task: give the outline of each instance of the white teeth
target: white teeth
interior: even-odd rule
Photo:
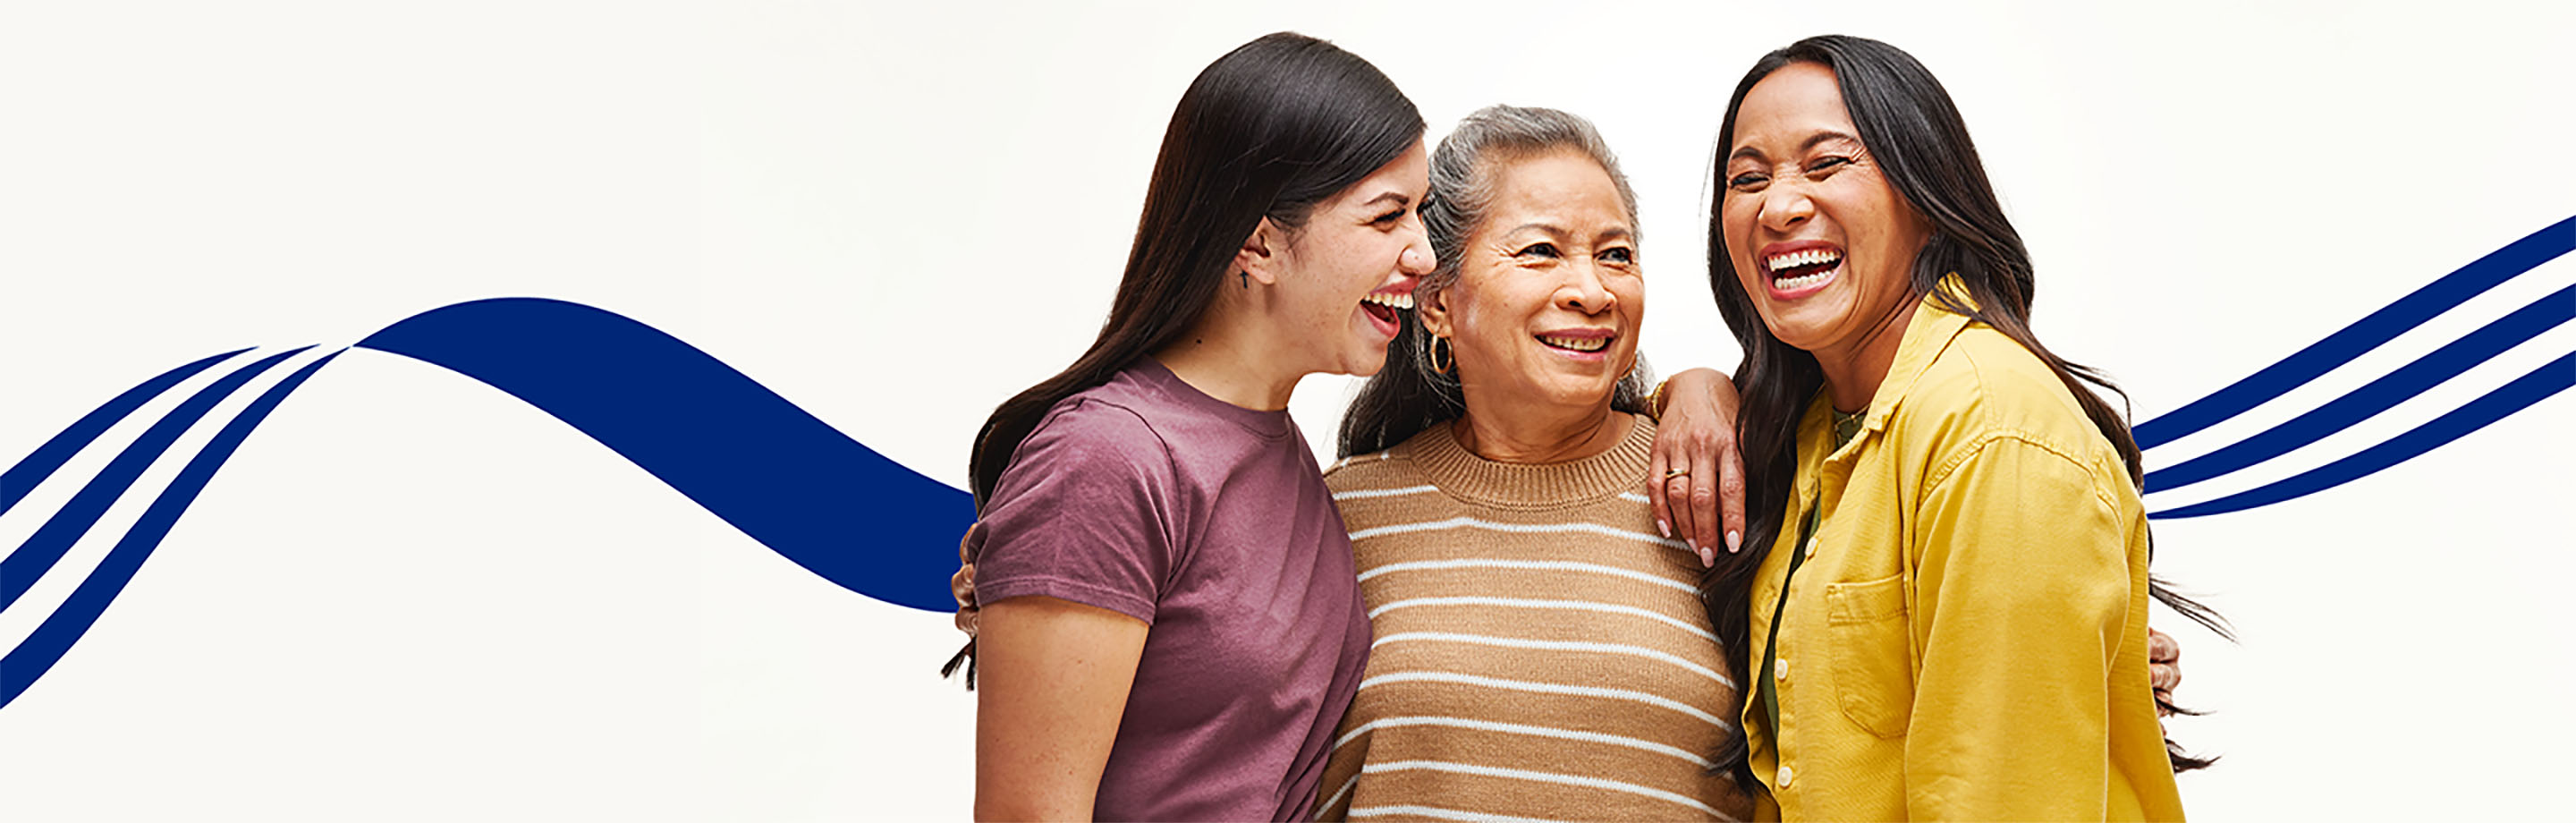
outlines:
[[[1596,351],[1606,347],[1610,339],[1597,337],[1564,337],[1542,336],[1538,339],[1551,346],[1585,352]]]
[[[1363,297],[1363,302],[1373,303],[1400,310],[1409,310],[1414,308],[1414,299],[1410,293],[1396,294],[1372,293]]]
[[[1828,264],[1840,261],[1840,253],[1827,249],[1811,249],[1772,257],[1765,262],[1773,272],[1803,266]]]
[[[1819,284],[1831,278],[1836,270],[1830,269],[1813,274],[1799,277],[1778,279],[1774,284],[1776,288],[1785,291],[1791,291]]]

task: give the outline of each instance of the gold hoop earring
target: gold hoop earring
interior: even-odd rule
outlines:
[[[1434,371],[1441,374],[1450,374],[1455,367],[1454,354],[1446,351],[1447,337],[1432,335],[1429,347],[1429,358]],[[1449,361],[1445,364],[1441,363],[1444,359]]]

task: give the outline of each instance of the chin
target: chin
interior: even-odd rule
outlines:
[[[1369,346],[1354,344],[1346,353],[1335,373],[1359,377],[1370,377],[1382,370],[1386,363],[1389,346],[1384,344]]]

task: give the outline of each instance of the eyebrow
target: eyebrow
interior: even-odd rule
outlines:
[[[1858,143],[1864,142],[1855,136],[1838,131],[1828,129],[1815,132],[1798,145],[1798,151],[1802,153],[1811,149],[1819,144],[1835,140],[1842,140]],[[1759,149],[1749,145],[1740,147],[1729,155],[1729,161],[1745,157],[1760,158],[1765,156]]]
[[[1381,203],[1386,203],[1390,202],[1395,205],[1403,205],[1410,202],[1410,198],[1401,192],[1391,191],[1381,194],[1362,204],[1364,206],[1373,207]]]
[[[1567,236],[1571,233],[1553,224],[1542,222],[1531,222],[1515,226],[1502,234],[1508,236],[1534,229],[1542,231],[1553,236]],[[1594,240],[1628,239],[1634,237],[1634,232],[1630,227],[1620,226],[1604,230]]]

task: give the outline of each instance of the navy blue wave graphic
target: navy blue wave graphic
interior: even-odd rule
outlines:
[[[697,348],[637,321],[588,306],[555,300],[513,298],[465,302],[416,315],[377,332],[356,345],[434,363],[520,398],[599,441],[772,550],[829,581],[882,602],[943,612],[954,605],[945,583],[955,564],[951,548],[974,519],[970,495],[894,463]],[[194,456],[63,603],[0,660],[0,707],[5,707],[54,666],[102,614],[213,475],[272,409],[340,353],[334,352],[301,367],[262,393]],[[235,368],[185,399],[126,447],[0,564],[0,610],[14,605],[180,437],[241,388],[311,347],[273,354]],[[105,431],[178,384],[248,350],[237,350],[191,362],[135,386],[83,417],[0,476],[0,512],[4,512]]]
[[[2289,393],[2477,297],[2576,249],[2576,217],[2570,217],[2526,236],[2420,288],[2323,339],[2179,409],[2134,426],[2133,433],[2152,459],[2154,449],[2228,420]],[[2144,491],[2152,494],[2186,487],[2258,466],[2352,427],[2467,372],[2540,335],[2576,319],[2576,285],[2569,285],[2445,344],[2391,372],[2279,424],[2144,476]],[[2233,512],[2283,502],[2330,489],[2409,460],[2576,385],[2576,353],[2571,353],[2414,428],[2314,469],[2217,499],[2150,512],[2152,519],[2175,519]]]
[[[2569,285],[2318,408],[2235,443],[2171,467],[2147,473],[2144,479],[2147,490],[2160,491],[2183,487],[2249,467],[2307,445],[2393,407],[2475,367],[2536,336],[2576,318],[2576,285]]]
[[[2140,449],[2152,448],[2220,423],[2303,385],[2455,307],[2576,248],[2576,215],[2519,239],[2452,272],[2283,359],[2192,403],[2133,427],[2133,434]]]
[[[335,352],[304,366],[263,393],[195,455],[97,566],[33,632],[0,660],[0,707],[5,707],[54,666],[104,612],[224,462],[270,412],[309,377],[339,354]],[[238,388],[244,372],[263,371],[276,365],[293,351],[257,362],[226,378],[228,386],[219,384],[224,395]]]
[[[378,332],[356,345],[435,363],[514,395],[606,445],[769,548],[835,584],[888,603],[939,612],[955,607],[946,582],[956,565],[953,547],[974,519],[971,496],[887,459],[706,353],[645,324],[589,306],[552,300],[496,298],[424,312]],[[910,397],[887,396],[885,402],[912,402]]]
[[[517,397],[614,450],[759,542],[827,580],[883,602],[933,611],[948,610],[952,546],[974,516],[968,494],[901,467],[705,352],[644,324],[588,305],[511,297],[446,306],[397,322],[355,346],[431,362]],[[2136,429],[2142,446],[2162,445],[2260,406],[2457,306],[2576,248],[2576,218],[2570,218],[2489,254],[2273,365]],[[9,704],[56,664],[101,615],[212,477],[274,408],[342,352],[331,352],[300,366],[262,392],[200,448],[91,571],[26,639],[0,657],[0,708]],[[2290,421],[2148,476],[2148,492],[2183,487],[2261,464],[2378,414],[2576,317],[2576,287],[2571,285]],[[235,365],[152,422],[0,563],[0,609],[13,608],[153,465],[222,403],[310,347]],[[2150,515],[2168,519],[2239,511],[2301,497],[2361,478],[2437,448],[2576,385],[2576,353],[2570,353],[2433,420],[2331,463],[2258,488]],[[115,396],[0,474],[0,513],[5,513],[111,428],[171,389],[242,355],[245,348],[186,363]]]

